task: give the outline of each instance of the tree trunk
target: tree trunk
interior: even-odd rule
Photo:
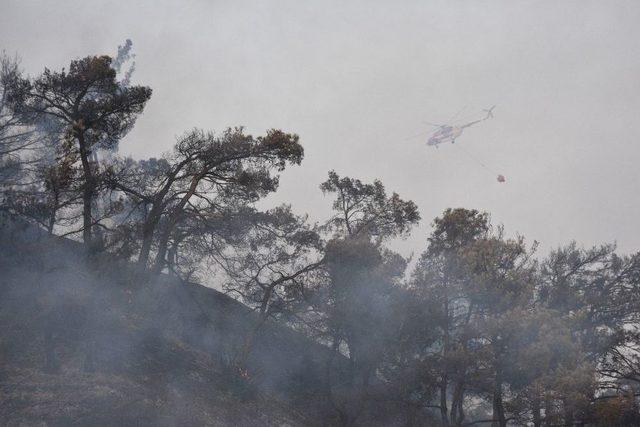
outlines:
[[[461,396],[458,407],[458,417],[457,421],[458,425],[462,425],[465,419],[464,406],[463,407],[464,399],[464,390],[463,388],[461,395]]]
[[[442,378],[440,386],[440,410],[442,423],[446,426],[449,425],[449,418],[447,402],[448,386],[449,358],[450,336],[450,324],[448,290],[448,281],[445,276],[444,289],[444,305],[443,309],[445,314],[445,319],[442,356]]]
[[[452,401],[450,413],[450,423],[453,425],[458,426],[462,424],[464,417],[464,410],[463,406],[464,394],[464,382],[460,380],[455,383],[452,397]]]
[[[143,228],[142,241],[141,247],[137,262],[138,265],[146,268],[149,259],[150,251],[152,244],[155,227],[155,224],[153,226],[145,224]]]
[[[440,386],[440,409],[441,417],[443,425],[449,425],[448,408],[447,403],[447,399],[448,379],[446,374],[443,374],[442,379]]]
[[[153,202],[152,207],[143,226],[142,235],[142,241],[141,248],[137,263],[140,266],[146,269],[149,257],[154,235],[162,213],[160,206],[162,198],[166,195],[166,191],[163,191],[161,195],[160,201],[156,200]]]
[[[574,425],[574,418],[573,413],[566,401],[563,398],[564,423],[564,425],[570,427]]]
[[[165,229],[161,234],[158,244],[158,252],[157,252],[153,269],[153,272],[157,274],[161,272],[165,264],[165,260],[168,247],[169,237],[170,239],[170,233],[175,223],[173,224],[167,224]]]
[[[236,368],[245,369],[250,355],[254,345],[256,338],[268,319],[268,315],[265,313],[261,313],[257,323],[254,326],[247,334],[244,339],[242,347],[238,353],[235,358],[234,364]]]
[[[539,397],[536,396],[533,400],[532,405],[533,421],[534,427],[542,427],[541,408],[540,401]]]
[[[338,424],[342,426],[348,426],[350,422],[346,407],[341,406],[341,402],[337,402],[335,398],[332,381],[333,362],[335,358],[339,353],[340,339],[336,337],[333,337],[333,341],[331,347],[331,351],[327,360],[325,368],[325,387],[326,395],[333,408],[336,412],[338,417]]]
[[[544,404],[545,402],[545,407],[544,416],[545,424],[549,425],[549,421],[548,420],[552,419],[554,414],[553,408],[553,404],[552,400],[548,394],[547,396],[546,394]]]
[[[177,257],[178,243],[179,242],[175,241],[174,242],[168,250],[167,265],[168,263],[169,274],[172,275],[172,274],[177,276],[176,269],[177,261]]]
[[[53,235],[53,232],[56,220],[56,212],[54,209],[49,216],[47,227],[47,232],[49,235]]]
[[[83,241],[91,253],[93,251],[92,244],[92,203],[95,186],[94,178],[89,159],[89,153],[84,134],[81,130],[76,135],[78,142],[84,178],[83,195]]]
[[[164,266],[168,243],[170,236],[179,220],[183,210],[189,200],[196,192],[199,182],[204,176],[204,174],[200,174],[193,177],[188,190],[174,209],[173,209],[165,227],[160,236],[158,246],[158,250],[153,271],[156,274],[161,272]]]
[[[59,205],[60,194],[57,187],[57,183],[52,183],[53,191],[53,199],[51,211],[49,215],[47,227],[47,231],[49,235],[53,235],[55,225],[57,218],[57,212]]]
[[[500,372],[496,372],[496,378],[493,396],[493,414],[492,419],[494,420],[492,424],[493,427],[506,427],[507,424],[505,414],[503,403],[502,388],[502,381]]]

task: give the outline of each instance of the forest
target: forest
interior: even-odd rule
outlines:
[[[200,282],[220,290],[248,307],[250,325],[222,358],[228,377],[251,388],[264,379],[247,360],[261,357],[255,343],[273,323],[294,331],[327,351],[312,379],[325,406],[313,421],[321,425],[371,425],[381,407],[394,416],[394,425],[469,426],[473,425],[592,426],[640,426],[640,254],[619,254],[614,244],[587,247],[573,241],[541,255],[536,242],[509,231],[512,226],[492,223],[490,213],[468,207],[442,207],[438,218],[422,218],[418,206],[378,180],[368,182],[329,170],[324,182],[316,184],[332,208],[330,217],[315,223],[289,203],[264,209],[264,199],[278,190],[280,175],[293,167],[304,167],[304,138],[289,130],[273,129],[254,137],[238,126],[220,130],[188,129],[176,139],[172,151],[141,160],[122,156],[117,150],[152,98],[152,88],[133,83],[129,41],[113,56],[90,56],[71,60],[67,69],[48,69],[33,77],[23,74],[18,57],[3,55],[0,78],[0,211],[3,229],[23,224],[53,238],[77,241],[88,269],[102,269],[107,259],[129,267],[128,281],[151,287],[155,277],[169,277],[183,284]],[[392,249],[392,241],[408,236],[420,221],[431,222],[431,231],[413,257],[405,257]],[[41,368],[62,375],[50,362]]]

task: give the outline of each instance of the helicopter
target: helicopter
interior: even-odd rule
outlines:
[[[493,117],[493,112],[495,105],[487,109],[482,109],[487,114],[482,118],[459,126],[451,125],[434,125],[438,128],[432,133],[427,142],[427,145],[438,147],[440,144],[448,142],[455,143],[456,139],[461,136],[464,130],[469,127]]]
[[[440,144],[447,142],[455,143],[457,138],[460,137],[465,129],[483,121],[492,118],[495,105],[487,109],[482,110],[485,114],[482,118],[460,125],[437,125],[429,123],[431,126],[435,126],[436,130],[431,133],[427,143],[428,146],[435,146],[437,149]],[[462,146],[458,147],[469,157],[485,169],[493,173],[497,173],[493,169],[489,168],[486,164],[469,153]],[[506,177],[502,174],[498,174],[496,179],[498,183],[506,183]]]

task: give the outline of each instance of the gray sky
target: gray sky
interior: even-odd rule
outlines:
[[[417,1],[413,2],[275,1],[60,1],[0,0],[0,49],[21,54],[26,72],[37,75],[45,66],[58,69],[73,59],[90,54],[115,53],[116,47],[131,37],[138,62],[133,81],[151,86],[155,92],[137,126],[121,145],[121,152],[142,158],[170,149],[175,136],[192,127],[218,129],[243,124],[256,135],[271,126],[298,133],[307,153],[302,166],[285,171],[276,201],[292,203],[296,210],[319,220],[327,216],[330,203],[317,188],[329,169],[366,180],[380,178],[388,188],[418,203],[424,220],[409,240],[396,246],[404,253],[423,249],[431,220],[447,207],[467,207],[490,211],[495,222],[504,223],[508,232],[539,240],[543,251],[574,239],[586,244],[616,241],[623,252],[640,249],[639,145],[640,125],[640,1]],[[423,121],[443,122],[467,105],[462,117],[497,103],[494,119],[468,129],[455,146],[426,147],[426,138],[405,139],[429,128]],[[468,152],[508,179],[500,185],[494,175],[466,156]]]

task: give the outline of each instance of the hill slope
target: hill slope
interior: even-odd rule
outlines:
[[[252,323],[251,314],[245,306],[217,291],[194,284],[185,284],[165,276],[149,279],[136,273],[130,264],[105,257],[90,263],[85,260],[81,245],[67,240],[42,236],[33,231],[3,230],[0,234],[0,418],[3,425],[312,425],[326,414],[326,404],[318,397],[320,388],[318,371],[327,349],[284,327],[272,325],[260,336],[249,362],[251,378],[241,378],[229,368],[229,361]]]

